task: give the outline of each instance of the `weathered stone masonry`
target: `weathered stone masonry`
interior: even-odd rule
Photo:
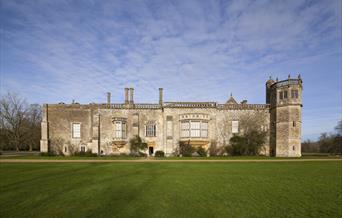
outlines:
[[[105,155],[129,153],[129,139],[136,135],[142,137],[148,144],[149,149],[145,152],[152,156],[157,150],[164,151],[167,156],[176,154],[180,141],[186,141],[195,146],[201,146],[208,150],[214,142],[219,147],[227,144],[227,140],[234,134],[244,131],[239,126],[239,121],[243,115],[249,114],[262,117],[265,123],[260,123],[261,128],[269,133],[267,140],[262,151],[263,155],[270,155],[282,157],[296,157],[301,156],[301,122],[302,92],[302,81],[299,75],[296,79],[291,78],[281,81],[269,79],[266,83],[266,104],[248,104],[244,101],[238,104],[232,96],[225,104],[219,104],[215,102],[163,102],[163,89],[159,88],[159,104],[134,104],[134,88],[125,88],[125,102],[120,104],[112,104],[110,93],[107,94],[107,103],[81,105],[77,103],[69,104],[44,104],[43,109],[41,152],[46,152],[52,149],[51,139],[61,138],[65,144],[62,149],[65,154],[70,154],[68,144],[74,146],[76,150],[85,151],[90,149],[94,153],[100,153]]]

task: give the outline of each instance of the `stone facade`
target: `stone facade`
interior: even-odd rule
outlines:
[[[107,98],[107,103],[81,105],[77,103],[69,104],[44,104],[43,109],[41,152],[47,152],[55,147],[53,140],[60,139],[63,145],[60,149],[67,155],[71,152],[71,148],[80,151],[90,150],[94,153],[109,155],[128,154],[130,150],[129,139],[138,134],[148,145],[147,154],[152,155],[158,150],[164,151],[167,156],[177,155],[180,141],[185,141],[194,146],[201,146],[207,149],[212,149],[214,145],[218,149],[228,144],[230,137],[243,132],[242,119],[247,116],[259,118],[258,124],[262,131],[267,131],[267,139],[261,153],[268,156],[295,157],[301,156],[301,106],[302,81],[300,77],[281,81],[267,80],[266,85],[266,104],[249,104],[245,101],[238,104],[232,96],[225,104],[219,104],[215,102],[163,102],[163,89],[159,88],[159,104],[134,104],[134,88],[125,88],[125,102],[120,104],[112,104],[109,92]]]

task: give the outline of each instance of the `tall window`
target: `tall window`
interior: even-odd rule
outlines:
[[[146,126],[146,137],[156,137],[156,124],[154,123],[148,123]]]
[[[126,123],[122,121],[116,121],[114,122],[115,128],[115,138],[119,139],[123,139],[126,138]]]
[[[181,137],[192,138],[192,137],[197,138],[201,137],[204,138],[208,137],[208,123],[203,121],[197,121],[199,120],[193,121],[194,120],[191,120],[187,121],[182,121],[181,124]]]
[[[190,137],[190,123],[188,122],[181,122],[181,137]]]
[[[232,133],[238,133],[239,131],[239,121],[232,121]]]
[[[288,92],[286,91],[280,91],[279,94],[279,98],[280,100],[285,99],[289,98],[288,97]]]
[[[287,99],[288,97],[288,92],[286,91],[282,92],[284,93],[284,99]]]
[[[79,123],[73,123],[72,126],[72,138],[80,138],[81,136],[81,124]]]
[[[298,96],[298,90],[291,90],[291,98],[296,98],[297,100]]]
[[[190,133],[191,137],[200,137],[200,133],[201,129],[200,121],[191,121],[190,124]]]
[[[206,122],[201,122],[201,137],[205,138],[208,137],[208,123]]]

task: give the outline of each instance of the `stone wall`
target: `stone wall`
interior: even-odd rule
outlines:
[[[245,107],[250,109],[219,109],[211,107],[207,108],[175,107],[149,109],[147,106],[143,109],[136,108],[131,106],[126,108],[119,106],[112,107],[103,105],[81,105],[77,104],[67,105],[45,105],[43,113],[46,118],[41,125],[45,125],[42,131],[49,133],[46,138],[50,139],[50,142],[57,138],[62,138],[67,143],[74,145],[78,148],[85,145],[86,149],[91,149],[93,153],[98,153],[98,144],[100,140],[100,153],[106,155],[130,153],[129,139],[138,134],[145,142],[154,147],[154,152],[159,150],[164,151],[166,155],[175,155],[178,150],[180,140],[186,141],[190,140],[192,144],[202,146],[207,149],[210,147],[212,142],[216,143],[218,147],[226,146],[233,135],[231,131],[232,120],[239,120],[244,116],[262,116],[265,121],[261,126],[265,126],[265,130],[269,131],[269,114],[268,109],[262,109],[258,108],[254,110],[248,107]],[[203,115],[208,121],[208,138],[182,138],[180,135],[180,122],[182,115]],[[114,139],[114,128],[113,119],[125,119],[127,127],[127,138],[118,141]],[[146,123],[152,121],[156,123],[156,137],[146,137]],[[72,123],[81,123],[81,139],[72,139]],[[269,139],[268,137],[262,153],[269,156]],[[99,119],[100,121],[100,132],[99,130]],[[98,133],[101,133],[99,138]]]

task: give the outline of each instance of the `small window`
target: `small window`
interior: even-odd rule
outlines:
[[[293,127],[296,127],[296,123],[297,122],[293,121]]]
[[[283,98],[283,92],[281,92],[283,91],[279,92],[279,99],[282,100]]]
[[[67,152],[67,147],[64,147],[64,152]]]
[[[292,147],[293,151],[295,151],[295,146]]]
[[[298,90],[291,90],[291,98],[293,98],[297,99],[298,97]]]
[[[80,138],[81,136],[81,124],[79,123],[73,123],[72,126],[72,138]]]
[[[285,99],[289,98],[288,97],[288,92],[286,91],[283,92],[284,98]]]
[[[238,133],[239,131],[239,121],[232,121],[232,133]]]
[[[85,152],[85,147],[83,146],[81,146],[81,152]]]

